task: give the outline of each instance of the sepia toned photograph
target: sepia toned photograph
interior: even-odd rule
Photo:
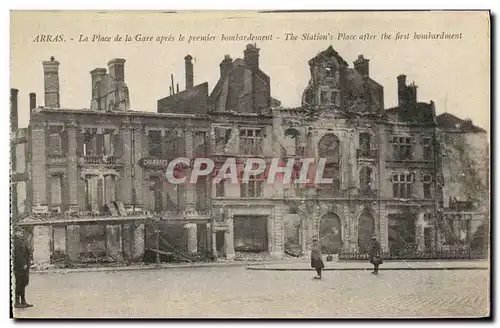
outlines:
[[[10,11],[10,170],[11,318],[18,319],[116,318],[155,319],[183,318],[358,319],[486,318],[491,316],[490,145],[490,34],[489,11],[300,12],[208,11]]]

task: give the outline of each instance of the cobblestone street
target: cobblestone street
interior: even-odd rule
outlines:
[[[377,317],[411,317],[484,316],[488,314],[489,272],[485,270],[416,271],[412,270],[382,271],[377,277],[366,271],[326,271],[323,280],[313,280],[314,271],[257,271],[247,270],[243,267],[221,267],[213,268],[177,269],[137,271],[54,274],[33,274],[27,292],[28,301],[34,304],[33,308],[16,310],[15,317],[59,318],[78,317],[133,317],[138,318],[161,317],[324,317],[336,318]]]

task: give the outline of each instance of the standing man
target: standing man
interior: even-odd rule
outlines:
[[[23,308],[32,307],[33,305],[27,303],[25,297],[25,289],[29,282],[30,251],[26,241],[24,237],[24,231],[18,227],[15,232],[14,245],[14,263],[15,285],[15,308]]]
[[[313,238],[313,243],[311,251],[311,267],[315,269],[316,269],[317,275],[314,279],[322,279],[322,270],[325,266],[323,261],[322,259],[321,250],[318,239],[317,238]]]
[[[373,274],[378,274],[378,271],[379,265],[383,263],[381,246],[375,235],[373,235],[371,240],[370,253],[369,251],[370,258],[370,262],[374,265],[374,269]]]

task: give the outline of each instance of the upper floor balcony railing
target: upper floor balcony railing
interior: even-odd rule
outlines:
[[[119,157],[115,156],[97,155],[92,155],[88,156],[84,156],[80,157],[80,164],[83,165],[123,165],[123,160]]]
[[[370,159],[374,160],[378,158],[378,149],[357,149],[357,158],[360,159]]]

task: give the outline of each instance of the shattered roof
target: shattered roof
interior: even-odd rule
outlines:
[[[473,124],[472,120],[463,120],[449,113],[444,113],[438,116],[437,115],[437,119],[438,127],[440,128],[458,130],[456,131],[479,132],[486,132],[485,130]]]
[[[309,64],[312,65],[318,61],[320,61],[324,58],[333,57],[337,58],[341,64],[347,67],[349,66],[347,62],[339,55],[337,51],[335,51],[331,45],[327,48],[327,49],[319,53],[309,61]]]

